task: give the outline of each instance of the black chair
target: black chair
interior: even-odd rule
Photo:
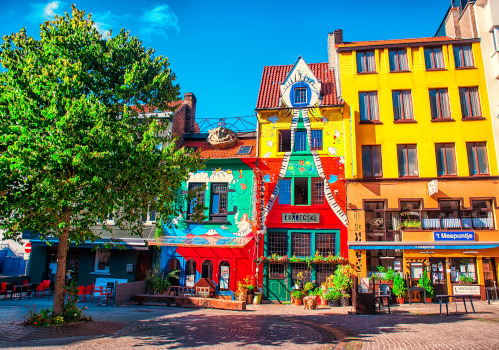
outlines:
[[[376,300],[378,301],[378,312],[381,311],[381,307],[384,307],[384,299],[388,300],[387,301],[388,313],[391,313],[390,307],[391,303],[392,296],[391,289],[388,284],[380,284],[378,288],[378,292],[376,296]]]
[[[37,290],[38,284],[34,283],[32,283],[29,287],[27,293],[28,298],[30,299],[32,294],[33,294],[36,300],[37,297]]]
[[[423,302],[426,303],[426,290],[424,287],[426,286],[421,287],[415,286],[417,287],[410,287],[410,275],[408,274],[406,274],[406,280],[407,292],[410,306],[412,304],[411,301],[411,291],[414,292],[423,292],[424,294]],[[423,280],[423,285],[424,283],[424,278]]]
[[[10,297],[11,301],[15,292],[14,284],[10,283],[9,282],[6,286],[6,289],[4,299],[6,299],[8,294]]]

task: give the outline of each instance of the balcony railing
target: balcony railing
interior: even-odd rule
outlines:
[[[494,227],[493,218],[432,218],[430,219],[422,219],[422,227],[424,230],[447,229],[459,230],[476,229],[493,229]]]

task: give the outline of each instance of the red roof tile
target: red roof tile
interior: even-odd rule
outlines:
[[[168,103],[168,106],[174,109],[175,110],[182,105],[184,101],[182,100],[178,100],[176,101],[172,101]],[[145,105],[141,107],[144,109],[144,113],[152,113],[156,111],[156,107],[147,105]],[[135,105],[131,105],[133,106],[129,106],[133,109],[137,109]]]
[[[243,158],[251,158],[256,157],[256,138],[252,138],[250,139],[240,139],[234,146],[224,149],[217,149],[212,147],[204,140],[184,140],[182,146],[187,147],[197,147],[196,152],[201,151],[200,157],[204,159],[208,158],[213,159]],[[236,154],[241,146],[252,146],[250,154]]]
[[[280,66],[265,66],[263,71],[256,109],[276,108],[280,107],[279,103],[280,95],[280,84],[282,84],[293,67],[293,65],[284,65]],[[337,105],[343,102],[338,100],[336,91],[334,71],[329,69],[328,63],[313,63],[308,65],[316,77],[321,83],[321,87],[322,105]]]
[[[398,44],[421,43],[435,42],[448,41],[457,40],[447,36],[441,36],[439,37],[417,38],[398,39],[386,40],[365,41],[351,42],[346,42],[342,44],[338,44],[337,47],[342,48],[364,46],[374,46],[383,45]]]

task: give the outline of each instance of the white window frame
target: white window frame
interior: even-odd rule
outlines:
[[[111,250],[108,248],[98,248],[95,253],[94,268],[94,273],[97,274],[110,274],[109,269],[110,271],[110,262]],[[108,257],[107,266],[102,270],[99,269],[99,256],[102,254],[108,254]]]
[[[157,213],[156,211],[151,211],[149,208],[146,215],[146,220],[143,220],[144,225],[148,226],[153,225],[156,223]],[[154,220],[151,219],[151,212],[154,212]]]
[[[494,26],[496,27],[493,27],[491,32],[492,36],[493,43],[494,47],[494,50],[497,52],[499,52],[499,26]]]

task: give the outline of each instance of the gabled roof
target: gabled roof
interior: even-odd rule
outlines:
[[[184,139],[182,146],[187,147],[196,147],[195,152],[200,152],[200,156],[203,160],[208,158],[213,159],[248,158],[252,158],[256,157],[256,133],[237,133],[239,138],[238,142],[234,145],[228,148],[224,149],[218,149],[214,148],[207,143],[206,138],[200,139],[199,138],[193,139]],[[241,146],[252,146],[250,154],[237,154]],[[242,138],[241,134],[248,135],[246,134],[251,134],[252,136],[248,138]],[[209,135],[205,133],[206,137]]]
[[[294,66],[295,65],[284,65],[280,66],[264,66],[256,109],[268,109],[281,107],[280,104],[280,84],[282,84]],[[308,65],[315,76],[321,83],[322,106],[328,106],[337,105],[343,102],[337,98],[334,70],[329,70],[328,63],[313,63]]]
[[[176,101],[172,101],[168,103],[168,106],[174,110],[175,110],[179,107],[184,103],[184,100],[178,100]],[[153,113],[156,111],[156,107],[148,105],[143,105],[142,108],[144,113]],[[131,106],[131,108],[138,111],[139,113],[143,113],[134,105]]]
[[[415,38],[397,39],[383,40],[365,41],[349,42],[345,42],[341,44],[335,45],[340,49],[353,48],[357,47],[380,46],[392,45],[415,44],[421,44],[442,42],[460,40],[447,36],[440,36],[438,37]]]

